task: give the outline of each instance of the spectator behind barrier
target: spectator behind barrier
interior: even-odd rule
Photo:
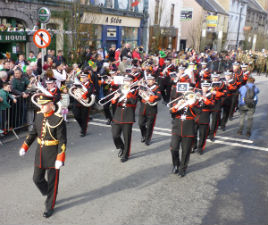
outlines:
[[[8,82],[8,75],[6,71],[0,71],[0,89],[3,88],[3,83]]]
[[[4,130],[4,132],[6,132],[9,126],[8,125],[9,121],[7,121],[7,110],[11,107],[9,103],[9,100],[13,100],[14,103],[18,102],[17,101],[14,96],[10,94],[11,89],[11,85],[7,82],[5,82],[1,85],[3,86],[0,90],[0,130]]]

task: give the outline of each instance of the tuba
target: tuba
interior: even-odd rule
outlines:
[[[69,90],[69,94],[74,98],[81,104],[86,107],[88,107],[92,106],[95,102],[95,100],[96,96],[93,94],[91,94],[90,98],[84,99],[82,97],[87,91],[86,86],[85,88],[81,82],[80,82],[78,78],[75,78],[74,84],[73,85]]]
[[[53,95],[48,91],[44,88],[40,82],[37,82],[36,85],[37,90],[41,91],[40,92],[33,94],[31,98],[32,103],[39,108],[41,108],[41,106],[37,103],[37,99],[41,94],[45,94],[45,95],[53,97]],[[60,114],[62,109],[62,105],[60,101],[58,102],[57,103],[58,108],[56,113]]]

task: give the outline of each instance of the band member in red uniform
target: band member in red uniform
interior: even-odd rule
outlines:
[[[232,121],[233,115],[238,108],[239,89],[241,86],[243,82],[243,73],[241,69],[240,68],[240,64],[238,62],[234,62],[233,65],[233,69],[234,77],[233,79],[235,80],[237,88],[234,92],[232,98],[231,107],[229,117],[230,121],[231,119]]]
[[[62,116],[54,112],[55,106],[53,102],[53,98],[49,96],[41,95],[38,100],[38,104],[40,105],[41,111],[37,113],[32,130],[30,131],[19,152],[20,156],[25,155],[29,148],[36,138],[38,143],[35,156],[35,165],[34,169],[33,180],[37,187],[40,191],[42,195],[46,196],[45,206],[45,210],[43,216],[47,218],[53,214],[58,189],[59,173],[59,169],[63,166],[65,159],[66,141],[67,143],[66,132],[66,125],[64,120]],[[45,178],[45,174],[47,174],[47,181]]]
[[[74,102],[73,107],[73,111],[74,117],[78,123],[81,129],[81,137],[85,137],[87,133],[88,122],[89,118],[89,113],[90,107],[88,107],[84,106],[75,99]],[[88,74],[84,74],[84,73],[80,75],[81,80],[81,84],[88,90],[81,96],[81,99],[86,99],[91,97],[91,95],[95,93],[95,89],[93,84],[89,79]]]
[[[194,128],[195,120],[197,120],[200,109],[198,106],[198,101],[195,100],[194,96],[189,100],[187,104],[183,98],[173,104],[172,103],[171,112],[175,116],[171,116],[174,118],[172,125],[172,134],[170,146],[173,167],[172,171],[174,174],[178,174],[178,176],[183,177],[186,175],[186,170],[189,162],[191,149],[194,139]],[[182,150],[181,159],[179,153],[180,145]]]
[[[157,102],[161,100],[161,94],[160,90],[158,86],[155,82],[155,78],[153,76],[149,75],[148,75],[146,80],[148,85],[147,90],[141,90],[139,91],[141,99],[141,104],[139,114],[139,125],[141,132],[141,142],[145,142],[146,145],[150,145],[151,138],[152,136],[155,123],[157,115]],[[146,92],[145,96],[141,95]]]
[[[212,107],[214,104],[213,96],[209,89],[211,88],[211,83],[205,82],[204,81],[201,85],[202,89],[201,97],[202,99],[200,105],[201,103],[201,108],[202,110],[198,123],[196,123],[195,130],[194,149],[195,149],[197,145],[198,153],[202,155],[206,144],[206,140],[209,133],[209,129],[210,117]],[[199,129],[199,141],[197,144],[197,135]]]
[[[231,105],[233,104],[234,95],[237,88],[236,82],[233,78],[233,74],[231,72],[227,71],[226,73],[225,71],[225,78],[226,92],[226,96],[224,99],[222,107],[223,111],[221,121],[221,128],[224,132],[230,113],[231,109]]]
[[[103,88],[103,95],[106,96],[110,94],[111,92],[111,84],[113,81],[113,76],[117,75],[116,74],[116,71],[110,71],[108,76],[107,74],[104,78],[101,78],[101,81],[100,81]],[[106,124],[109,125],[111,124],[112,118],[112,114],[110,110],[110,105],[111,103],[109,102],[103,106],[103,110],[106,118],[107,120]]]
[[[164,67],[161,68],[163,69],[158,78],[158,81],[161,93],[163,98],[163,102],[166,103],[168,103],[170,99],[171,83],[171,79],[169,74],[176,71],[176,67],[171,63],[171,59],[166,59]]]
[[[241,86],[245,85],[246,84],[248,79],[250,76],[250,71],[248,69],[248,65],[247,64],[243,64],[241,65],[243,76],[243,81]]]
[[[209,137],[211,141],[214,141],[218,127],[220,122],[221,110],[223,98],[225,97],[226,93],[226,89],[225,85],[223,81],[220,81],[220,75],[215,73],[213,74],[212,75],[212,93],[214,96],[214,101],[215,101],[214,105],[211,110],[211,121],[210,132]]]
[[[54,78],[48,77],[45,82],[47,87],[47,89],[52,96],[53,94],[53,101],[55,104],[59,102],[61,98],[61,94],[60,90],[57,86],[56,83],[56,79]]]
[[[122,87],[121,87],[119,92],[115,94],[112,100],[112,105],[116,104],[117,105],[115,113],[113,117],[112,128],[113,141],[116,147],[119,151],[118,155],[121,159],[121,162],[126,162],[130,156],[131,146],[132,127],[135,120],[135,112],[137,101],[137,88],[132,86],[133,82],[133,76],[127,74],[124,78],[124,82]],[[124,142],[120,137],[123,132],[123,136]]]

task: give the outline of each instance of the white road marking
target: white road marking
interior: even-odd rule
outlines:
[[[254,142],[251,140],[244,139],[240,138],[226,137],[225,137],[217,135],[216,138],[217,139],[221,139],[225,140],[234,141],[242,142],[251,144]],[[159,131],[166,131],[170,133],[171,133],[171,129],[166,128],[154,127],[154,133],[158,134],[155,132]],[[102,122],[106,122],[106,120],[100,119],[95,119],[95,118],[92,120]],[[161,136],[161,132],[159,133]]]
[[[240,147],[245,148],[257,150],[264,151],[268,152],[268,148],[256,146],[243,144],[232,142],[223,141],[219,140],[214,140],[216,141],[212,142],[208,139],[207,141],[213,143],[225,145],[232,146]],[[112,128],[110,127],[112,126],[101,123],[93,122],[88,123],[91,125],[92,125],[104,127],[107,127]],[[163,132],[155,131],[154,130],[154,134],[156,134],[164,136],[172,136],[170,135],[172,134]],[[141,131],[137,128],[133,128],[133,131],[139,132]],[[96,121],[100,121],[104,122],[106,120],[93,119]],[[226,140],[228,140],[228,137],[226,137]],[[240,139],[244,141],[246,140]],[[237,140],[236,138],[235,140]]]

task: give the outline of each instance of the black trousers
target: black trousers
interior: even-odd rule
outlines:
[[[171,142],[170,147],[172,159],[173,166],[178,166],[176,167],[180,169],[178,170],[184,171],[186,170],[189,162],[191,149],[192,147],[193,141],[193,137],[183,137],[173,134],[171,138]],[[179,151],[180,147],[180,145],[182,150],[181,157],[181,161],[180,158]]]
[[[159,81],[159,86],[161,93],[162,96],[164,101],[168,103],[170,99],[171,85],[170,79],[169,77],[165,77],[163,78],[159,78],[158,83]]]
[[[114,143],[117,149],[123,148],[123,153],[122,158],[127,158],[130,156],[131,146],[132,127],[134,125],[131,123],[120,124],[116,123],[112,123],[112,134]],[[121,135],[123,132],[123,137],[124,141],[122,140]]]
[[[220,122],[220,119],[221,111],[212,111],[211,114],[211,120],[210,133],[210,137],[215,137],[216,135],[217,130]]]
[[[73,110],[74,117],[78,123],[81,129],[82,134],[83,133],[86,133],[87,131],[89,115],[89,109],[91,108],[87,107],[81,106],[78,107],[74,105]]]
[[[58,190],[59,176],[59,170],[57,170],[53,168],[46,169],[42,169],[38,167],[35,167],[34,169],[33,180],[35,184],[40,191],[42,195],[46,195],[47,197],[45,202],[45,206],[47,210],[52,209],[54,208],[56,200]],[[45,178],[45,174],[47,171],[47,181]]]
[[[152,136],[155,123],[156,119],[156,115],[140,115],[139,118],[139,129],[140,127],[142,137],[145,137],[145,141],[150,141]]]
[[[206,144],[206,140],[209,133],[209,124],[200,124],[196,123],[195,128],[194,146],[194,148],[202,149],[203,152],[204,149]],[[199,130],[199,141],[197,144],[198,132]]]
[[[234,93],[236,94],[232,95],[230,108],[229,117],[230,118],[232,118],[235,111],[238,105],[238,100],[239,96],[238,93]]]
[[[112,120],[112,115],[110,109],[110,104],[112,103],[109,103],[103,106],[103,107],[105,118],[108,119]]]
[[[227,100],[226,98],[222,107],[222,115],[220,123],[221,126],[224,127],[226,126],[230,113],[231,106],[231,102],[232,96],[228,97]]]

